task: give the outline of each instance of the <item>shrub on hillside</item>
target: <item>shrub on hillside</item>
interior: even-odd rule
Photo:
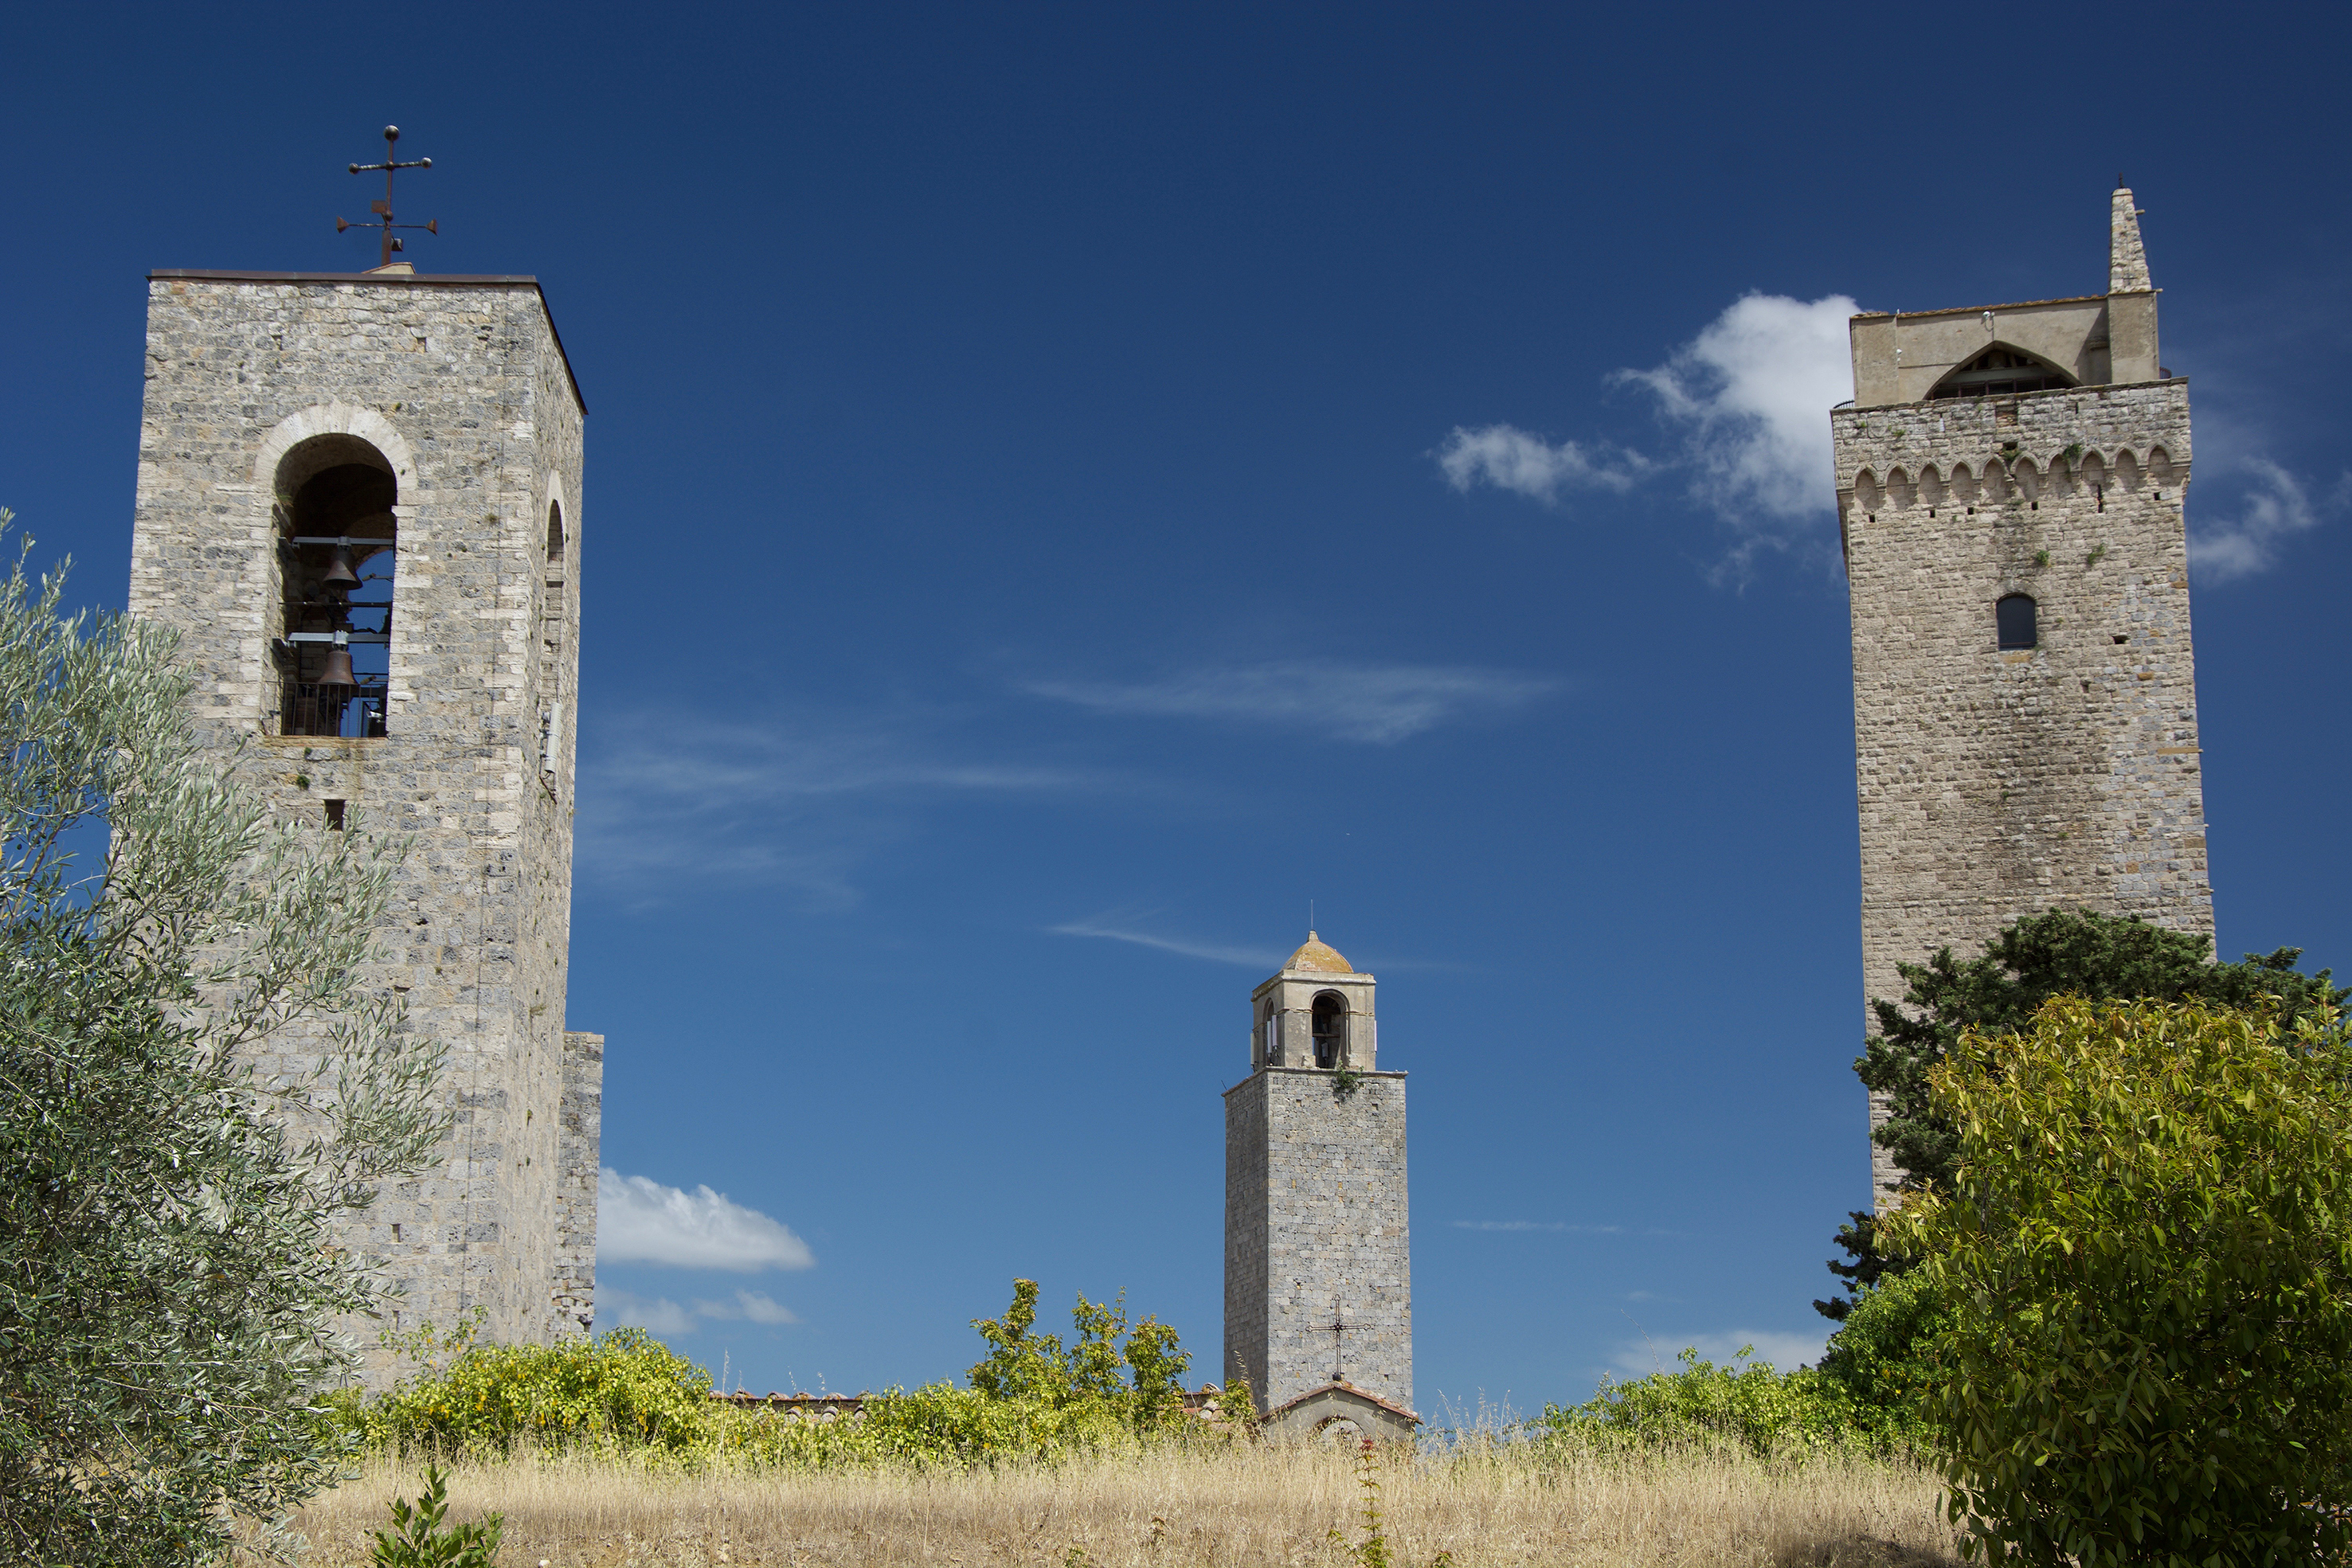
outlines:
[[[1076,1301],[1073,1343],[1034,1332],[1037,1285],[1020,1280],[1004,1318],[974,1322],[991,1350],[961,1389],[946,1382],[866,1396],[856,1417],[830,1419],[761,1406],[747,1408],[711,1399],[710,1375],[638,1328],[621,1327],[596,1338],[540,1346],[477,1343],[478,1319],[443,1335],[427,1330],[390,1342],[418,1363],[422,1371],[373,1400],[349,1392],[333,1402],[334,1418],[374,1445],[430,1452],[510,1452],[520,1445],[692,1464],[714,1459],[806,1468],[889,1462],[967,1465],[1102,1451],[1188,1433],[1180,1383],[1189,1361],[1172,1329],[1148,1319],[1129,1330],[1123,1304]]]
[[[717,1447],[719,1411],[709,1401],[710,1375],[636,1327],[619,1327],[593,1339],[565,1339],[548,1345],[498,1345],[475,1343],[470,1322],[438,1339],[428,1330],[403,1343],[427,1364],[425,1375],[399,1384],[379,1399],[343,1403],[343,1415],[373,1444],[446,1453],[511,1450],[519,1441],[541,1447],[658,1452],[682,1456]]]
[[[1701,1358],[1695,1347],[1679,1353],[1680,1367],[1622,1384],[1605,1376],[1594,1399],[1570,1408],[1549,1404],[1536,1425],[1538,1444],[1603,1448],[1735,1447],[1766,1458],[1865,1445],[1873,1439],[1869,1421],[1843,1384],[1808,1368],[1780,1374],[1768,1362],[1749,1360],[1753,1347],[1744,1347],[1730,1363],[1719,1365]]]
[[[1842,1386],[1850,1397],[1855,1427],[1875,1444],[1919,1448],[1931,1445],[1932,1396],[1939,1384],[1935,1339],[1950,1322],[1952,1312],[1935,1280],[1917,1270],[1887,1274],[1875,1284],[1859,1291],[1847,1316],[1829,1342],[1818,1371]]]
[[[2334,1560],[2347,1546],[2352,1484],[2352,1057],[2333,1020],[2155,1002],[2108,1006],[2067,997],[2046,1002],[2022,1035],[1964,1034],[1930,1078],[1935,1108],[1957,1134],[1952,1183],[1922,1193],[1881,1222],[1949,1304],[1933,1347],[1942,1372],[1932,1387],[1957,1515],[1994,1562],[2226,1565]]]

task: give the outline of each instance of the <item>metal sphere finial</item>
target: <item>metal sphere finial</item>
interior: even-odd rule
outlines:
[[[383,133],[385,140],[389,142],[396,141],[400,134],[399,128],[395,125],[387,125],[384,129]]]

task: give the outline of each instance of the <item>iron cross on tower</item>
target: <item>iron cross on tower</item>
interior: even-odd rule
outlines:
[[[1342,1341],[1341,1337],[1346,1326],[1343,1321],[1339,1304],[1335,1301],[1333,1321],[1331,1324],[1335,1338],[1334,1369],[1331,1381],[1338,1383],[1345,1383]]]
[[[410,162],[397,162],[395,145],[400,133],[397,126],[387,125],[383,132],[388,147],[384,162],[348,165],[352,174],[380,170],[386,173],[385,197],[371,204],[371,210],[381,222],[354,225],[339,216],[335,224],[339,234],[352,227],[379,227],[383,232],[380,267],[390,267],[394,254],[404,249],[403,242],[394,235],[394,229],[422,229],[437,236],[437,219],[422,225],[394,224],[392,204],[394,175],[398,169],[429,169],[432,162],[428,157]]]

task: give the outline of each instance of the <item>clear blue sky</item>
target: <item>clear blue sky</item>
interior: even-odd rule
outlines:
[[[736,1270],[606,1260],[605,1300],[756,1386],[871,1386],[961,1373],[1017,1274],[1163,1316],[1213,1374],[1220,1335],[1221,1091],[1246,1071],[1247,992],[1317,923],[1381,987],[1382,1064],[1410,1070],[1419,1403],[1564,1399],[1686,1343],[1810,1354],[1832,1228],[1866,1194],[1847,620],[1825,465],[1843,304],[1920,309],[2098,291],[2114,175],[2139,192],[2170,367],[2192,378],[2200,696],[2221,944],[2352,966],[2340,869],[2348,480],[2342,16],[2321,7],[2043,6],[2009,17],[1902,7],[479,6],[23,7],[5,21],[0,496],[96,603],[123,597],[148,268],[357,269],[372,246],[331,228],[372,193],[343,172],[394,120],[436,167],[404,186],[424,270],[540,275],[588,399],[581,794],[570,1024],[608,1036],[604,1150],[656,1253],[662,1187]]]

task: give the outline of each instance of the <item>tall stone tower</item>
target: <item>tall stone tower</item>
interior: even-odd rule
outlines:
[[[193,699],[201,733],[280,814],[335,831],[354,821],[415,840],[383,931],[380,981],[405,995],[408,1027],[450,1048],[445,1092],[457,1123],[433,1169],[384,1191],[346,1239],[403,1289],[398,1322],[447,1325],[478,1307],[487,1337],[517,1343],[583,1329],[592,1312],[601,1037],[566,1032],[583,406],[537,282],[530,277],[423,277],[400,265],[362,275],[159,271],[150,276],[146,374],[129,604],[132,614],[175,628],[198,678]],[[260,1067],[287,1072],[304,1041],[279,1039]]]
[[[1853,632],[1865,998],[1900,999],[1899,962],[1921,962],[1947,944],[1965,953],[2014,917],[2062,906],[2141,916],[2169,927],[2210,935],[2213,925],[2200,783],[2183,505],[2191,456],[2187,384],[2159,364],[2155,292],[2129,189],[2113,193],[2110,277],[2105,294],[1982,308],[1856,315],[1850,325],[1856,399],[1831,414]],[[1874,1187],[1883,1207],[1900,1172],[1874,1144]]]
[[[1368,1433],[1409,1434],[1413,1424],[1404,1073],[1377,1071],[1373,976],[1359,973],[1311,932],[1307,942],[1252,996],[1251,1075],[1227,1092],[1223,1376],[1245,1376],[1259,1404],[1281,1426],[1313,1429],[1343,1420]]]

